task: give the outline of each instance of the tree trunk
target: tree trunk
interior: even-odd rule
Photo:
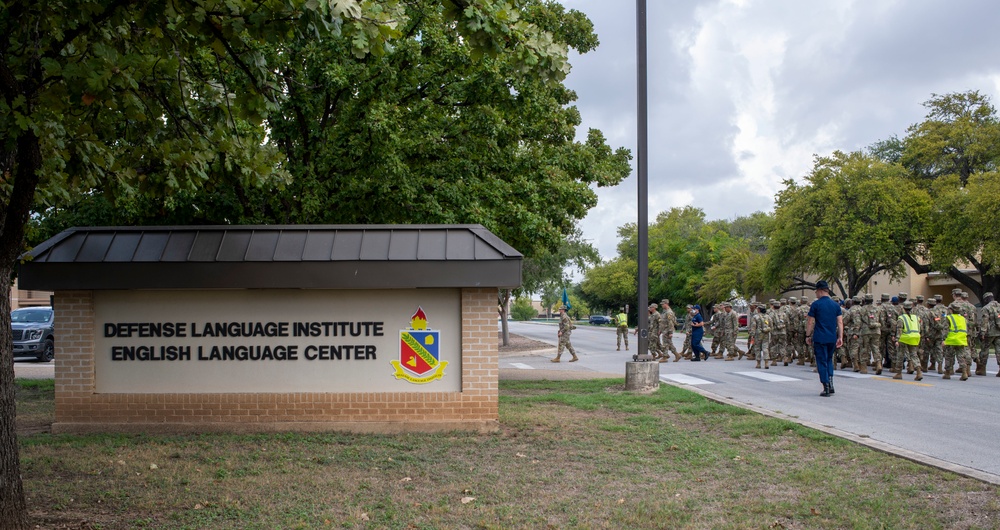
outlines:
[[[511,293],[511,289],[500,289],[499,292],[499,311],[501,319],[501,337],[503,346],[509,346],[508,310]]]
[[[10,290],[12,285],[11,278],[12,269],[4,263],[0,268],[0,325],[0,529],[23,529],[28,527],[26,503],[21,478],[17,437],[15,424],[16,410],[12,344]]]
[[[0,229],[0,530],[20,530],[28,528],[28,516],[21,475],[16,427],[16,410],[11,321],[10,312],[11,308],[10,295],[14,268],[20,253],[23,249],[24,231],[38,182],[38,172],[41,165],[41,156],[38,138],[32,132],[27,132],[17,139],[14,183]]]

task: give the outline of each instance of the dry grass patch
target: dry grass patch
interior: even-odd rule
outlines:
[[[994,487],[872,451],[786,421],[768,418],[708,401],[682,389],[667,386],[648,396],[621,392],[619,379],[599,381],[501,382],[501,431],[486,435],[467,433],[389,435],[307,434],[168,436],[70,436],[28,432],[22,437],[23,470],[33,515],[42,528],[542,528],[995,528],[1000,517],[1000,500]]]

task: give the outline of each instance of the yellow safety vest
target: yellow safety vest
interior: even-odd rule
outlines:
[[[965,317],[959,314],[951,314],[947,316],[949,323],[949,331],[945,341],[945,345],[954,346],[968,346],[966,321]]]
[[[621,313],[617,315],[617,325],[620,326],[627,326],[627,316],[625,313]]]
[[[920,339],[919,320],[917,316],[910,314],[900,315],[899,319],[902,324],[902,331],[899,339],[899,343],[915,346],[919,345]]]

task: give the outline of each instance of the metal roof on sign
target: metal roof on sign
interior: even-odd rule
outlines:
[[[18,278],[23,289],[44,290],[164,289],[211,288],[323,288],[350,289],[454,287],[488,287],[511,288],[521,286],[521,254],[480,225],[293,225],[275,226],[88,227],[68,229],[23,255]]]

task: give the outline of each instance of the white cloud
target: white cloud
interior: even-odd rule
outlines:
[[[699,2],[652,2],[648,3],[649,50],[649,221],[668,208],[689,204],[704,209],[708,218],[731,218],[773,208],[773,198],[785,179],[803,177],[812,167],[814,155],[859,149],[893,135],[904,137],[908,126],[924,118],[922,103],[934,94],[979,89],[996,99],[1000,91],[1000,65],[994,57],[1000,46],[1000,11],[987,1],[955,0],[946,4],[930,0],[815,0],[708,0]],[[583,11],[593,21],[602,46],[587,55],[574,57],[567,84],[578,92],[583,136],[590,127],[602,129],[612,147],[625,146],[635,153],[635,13],[631,3],[600,0],[562,0],[566,6]],[[633,175],[615,189],[599,189],[599,204],[580,225],[606,259],[616,255],[617,227],[636,220],[636,179]]]

